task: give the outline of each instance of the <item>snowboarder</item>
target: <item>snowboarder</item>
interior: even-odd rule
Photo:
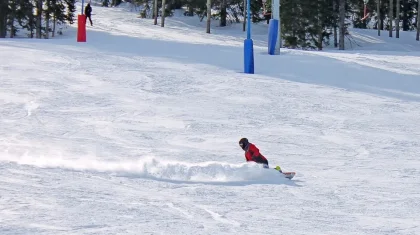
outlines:
[[[249,161],[253,161],[257,163],[262,164],[264,168],[269,168],[269,165],[267,159],[262,155],[257,147],[253,144],[249,142],[247,138],[241,138],[239,142],[240,147],[245,151],[245,158],[247,162]]]
[[[85,8],[85,22],[86,24],[88,17],[91,25],[92,26],[93,26],[92,22],[91,17],[92,8],[91,7],[89,2]]]

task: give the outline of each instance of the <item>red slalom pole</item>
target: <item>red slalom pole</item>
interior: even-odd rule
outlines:
[[[81,14],[83,15],[78,15],[78,21],[77,38],[77,42],[86,42],[86,19],[85,15]]]

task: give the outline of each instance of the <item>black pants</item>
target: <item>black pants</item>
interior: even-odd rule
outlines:
[[[92,27],[93,23],[92,25],[91,15],[86,15],[85,18],[85,22],[86,24],[88,17],[91,25]]]
[[[253,159],[256,163],[262,164],[268,168],[268,164],[269,165],[267,160],[263,158],[259,155],[260,156],[256,156],[252,157]]]

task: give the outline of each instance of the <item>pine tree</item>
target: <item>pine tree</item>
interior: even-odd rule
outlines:
[[[260,9],[262,8],[263,4],[262,5],[262,0],[250,0],[251,2],[250,9],[251,7],[251,18],[253,23],[259,22],[263,20],[265,19],[260,18],[259,12],[260,14]]]
[[[29,35],[28,36],[32,38],[34,37],[34,31],[36,26],[36,22],[35,17],[33,13],[34,5],[32,0],[18,0],[18,9],[16,13],[16,19],[21,27],[28,30],[29,31]]]
[[[402,25],[403,31],[408,31],[412,29],[414,25],[413,24],[415,16],[416,7],[417,7],[418,0],[403,0],[402,6],[403,4],[402,13]]]
[[[16,35],[17,29],[15,28],[15,24],[17,9],[17,5],[18,5],[16,0],[9,0],[9,10],[7,26],[8,25],[10,29],[10,38],[12,38]]]
[[[305,33],[304,24],[305,21],[301,5],[302,1],[298,0],[282,0],[282,4],[280,9],[282,33],[282,38],[283,36],[285,42],[284,46],[292,48],[301,47],[306,47]]]
[[[122,0],[112,0],[111,6],[117,6],[121,4]]]
[[[65,20],[71,24],[72,24],[74,23],[75,15],[76,8],[75,4],[76,0],[64,0],[65,4],[66,2],[67,13],[65,19]]]
[[[322,50],[324,44],[328,42],[332,30],[336,24],[337,18],[335,13],[334,13],[332,1],[318,0],[283,0],[281,6],[281,17],[282,37],[284,38],[285,42],[284,46],[294,48],[298,47],[301,48],[315,48]]]
[[[332,28],[334,24],[334,16],[332,8],[332,4],[330,2],[322,0],[310,0],[306,3],[307,7],[303,8],[305,9],[304,15],[308,16],[308,21],[313,23],[308,24],[307,31],[310,38],[309,42],[311,48],[317,48],[318,50],[322,50],[324,41],[328,39],[331,34],[328,29]]]

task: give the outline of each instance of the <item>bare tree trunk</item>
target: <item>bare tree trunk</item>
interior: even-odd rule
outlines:
[[[318,34],[318,50],[320,50],[320,52],[323,48],[323,29],[320,27]]]
[[[322,15],[320,10],[318,12],[318,40],[317,38],[318,44],[318,50],[322,50],[323,46],[323,24],[322,19],[323,21],[323,15]],[[318,9],[322,9],[319,3],[318,5]]]
[[[34,14],[33,13],[29,15],[30,24],[30,28],[31,38],[34,38],[36,35],[36,18]]]
[[[1,0],[0,3],[0,38],[5,38],[7,34],[7,26],[8,10],[9,0]]]
[[[162,10],[161,23],[161,27],[164,27],[165,18],[165,14],[166,8],[165,10],[166,1],[164,0],[162,0]]]
[[[14,24],[14,18],[11,22],[10,29],[10,38],[14,38],[14,33],[15,29]]]
[[[243,3],[243,9],[244,7],[243,15],[244,19],[243,24],[243,32],[247,31],[246,30],[246,23],[247,11],[246,13],[247,5],[247,0],[244,0]]]
[[[378,36],[380,36],[381,30],[381,15],[380,8],[381,0],[377,0],[377,24],[378,32]]]
[[[56,20],[57,22],[55,15],[53,19],[53,24],[52,37],[55,37],[56,25]]]
[[[158,11],[158,1],[156,0],[154,0],[154,25],[157,25]]]
[[[292,38],[296,38],[297,28],[298,30],[297,21],[293,21],[292,24]],[[295,15],[296,13],[296,9],[298,8],[298,4],[294,3],[292,6],[292,15]],[[292,47],[294,50],[295,46],[295,45],[293,45]]]
[[[42,33],[42,27],[41,29],[42,23],[41,25],[42,17],[42,0],[37,0],[36,5],[37,12],[36,27],[36,38],[39,38],[40,40]]]
[[[346,0],[339,0],[339,50],[344,50],[345,48],[344,44],[345,32],[345,8]]]
[[[338,46],[338,41],[337,28],[338,27],[334,26],[334,47],[337,48]]]
[[[209,33],[210,35],[211,19],[211,0],[207,0],[207,22],[206,33]]]
[[[401,4],[400,0],[396,0],[396,24],[395,22],[396,26],[396,38],[399,38],[400,22],[400,8]]]
[[[416,40],[419,41],[420,29],[420,2],[418,5],[417,14],[418,12],[417,17],[417,27]]]
[[[46,4],[47,10],[45,12],[45,19],[46,23],[45,30],[45,39],[49,39],[49,32],[50,10],[50,0],[46,0]]]
[[[338,46],[338,42],[337,27],[336,23],[334,23],[333,31],[334,43],[334,47],[337,48]],[[337,6],[337,2],[334,0],[333,1],[333,10],[334,16],[336,16]]]
[[[405,31],[409,31],[409,23],[410,25],[408,14],[409,9],[408,0],[402,0],[402,6],[403,4],[402,13],[402,30]]]
[[[220,18],[220,26],[223,27],[227,25],[227,15],[226,4],[226,0],[221,0]]]
[[[13,3],[14,9],[11,9],[10,18],[10,38],[14,38],[15,26],[14,27],[15,17],[16,10],[15,6],[16,7],[15,3]]]
[[[7,15],[0,15],[0,38],[5,38],[7,34],[7,23],[6,25],[7,19]]]
[[[56,23],[57,19],[56,21],[57,16],[56,18],[57,6],[57,0],[53,0],[52,3],[53,1],[53,9],[52,13],[53,19],[52,37],[55,37],[56,25]]]
[[[393,35],[393,17],[394,19],[393,14],[393,0],[389,0],[389,37],[392,37]]]

